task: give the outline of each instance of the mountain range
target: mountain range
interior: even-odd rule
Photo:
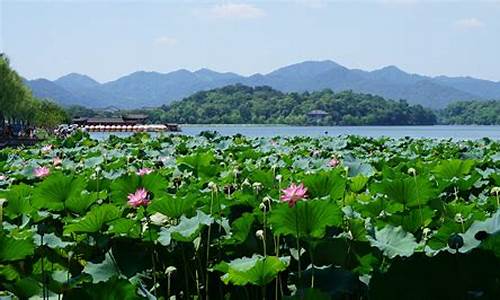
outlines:
[[[328,88],[334,91],[351,90],[355,92],[372,94],[395,100],[404,99],[411,104],[420,104],[426,107],[437,109],[442,108],[452,102],[464,100],[479,100],[500,99],[500,82],[496,82],[468,77],[453,77],[441,76],[433,77],[407,73],[393,65],[372,71],[348,68],[329,60],[324,61],[307,61],[283,67],[267,74],[256,74],[249,76],[244,76],[233,73],[222,73],[207,69],[201,69],[193,72],[183,69],[167,73],[139,71],[105,83],[100,83],[86,75],[72,73],[52,81],[46,79],[24,80],[36,97],[52,99],[63,105],[80,105],[93,108],[112,106],[123,108],[157,107],[188,96],[196,92],[239,83],[250,86],[268,86],[284,92],[293,92],[316,91]]]

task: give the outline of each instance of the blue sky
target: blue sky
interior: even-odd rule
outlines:
[[[375,69],[388,65],[395,65],[409,72],[430,75],[466,75],[500,81],[500,0],[482,1],[472,0],[450,1],[395,0],[325,1],[320,0],[260,1],[211,1],[151,0],[147,1],[89,0],[44,1],[0,0],[0,51],[7,53],[13,66],[25,77],[55,79],[71,71],[86,74],[102,82],[112,80],[138,70],[167,72],[182,68],[193,70],[205,67],[220,71],[230,71],[242,74],[265,73],[282,66],[306,60],[319,60],[330,59],[350,68]]]

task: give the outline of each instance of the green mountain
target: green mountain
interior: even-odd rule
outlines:
[[[205,68],[194,72],[182,69],[168,73],[138,71],[106,83],[100,83],[87,76],[73,73],[62,77],[52,82],[26,81],[37,97],[51,98],[63,104],[78,104],[89,107],[102,107],[113,105],[122,108],[135,108],[160,106],[191,95],[197,92],[239,83],[249,86],[268,86],[283,92],[310,92],[330,89],[336,92],[351,90],[355,92],[372,94],[395,100],[404,99],[411,104],[420,104],[426,107],[437,109],[446,107],[449,103],[460,101],[500,99],[500,82],[496,82],[468,77],[431,77],[407,73],[393,65],[378,70],[368,71],[347,68],[327,59],[326,61],[308,61],[283,67],[267,74],[255,74],[251,76],[243,76],[233,73],[220,73]],[[69,95],[62,93],[60,89],[65,90]]]
[[[397,101],[387,100],[381,97],[368,94],[362,94],[346,91],[337,93],[330,90],[325,90],[311,93],[307,92],[301,93],[284,93],[268,87],[251,87],[240,85],[232,85],[221,88],[199,92],[182,100],[162,107],[163,113],[153,113],[159,121],[165,121],[181,123],[199,123],[214,124],[218,123],[233,124],[253,123],[264,124],[325,125],[427,125],[436,123],[436,117],[433,112],[418,105],[410,105],[405,101]]]

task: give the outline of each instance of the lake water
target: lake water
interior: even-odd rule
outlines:
[[[472,125],[468,126],[450,125],[428,126],[306,126],[262,125],[182,125],[180,134],[197,135],[203,131],[216,131],[223,135],[230,135],[241,134],[246,136],[255,137],[292,136],[327,136],[350,135],[356,135],[372,137],[378,137],[385,136],[395,138],[404,137],[446,139],[450,138],[458,140],[488,138],[500,140],[500,126],[478,126]],[[132,133],[91,133],[92,137],[99,139],[105,138],[112,134],[119,136],[126,136]]]

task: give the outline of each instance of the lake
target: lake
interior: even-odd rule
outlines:
[[[488,138],[500,140],[500,126],[453,125],[417,126],[296,126],[274,125],[231,125],[182,125],[180,134],[197,135],[203,131],[216,131],[223,135],[230,135],[241,134],[246,136],[255,137],[292,136],[313,136],[317,137],[322,136],[355,135],[374,137],[380,137],[385,136],[395,138],[399,138],[404,137],[445,139],[450,138],[458,140]],[[132,133],[91,133],[92,138],[102,139],[111,135],[126,136]]]

